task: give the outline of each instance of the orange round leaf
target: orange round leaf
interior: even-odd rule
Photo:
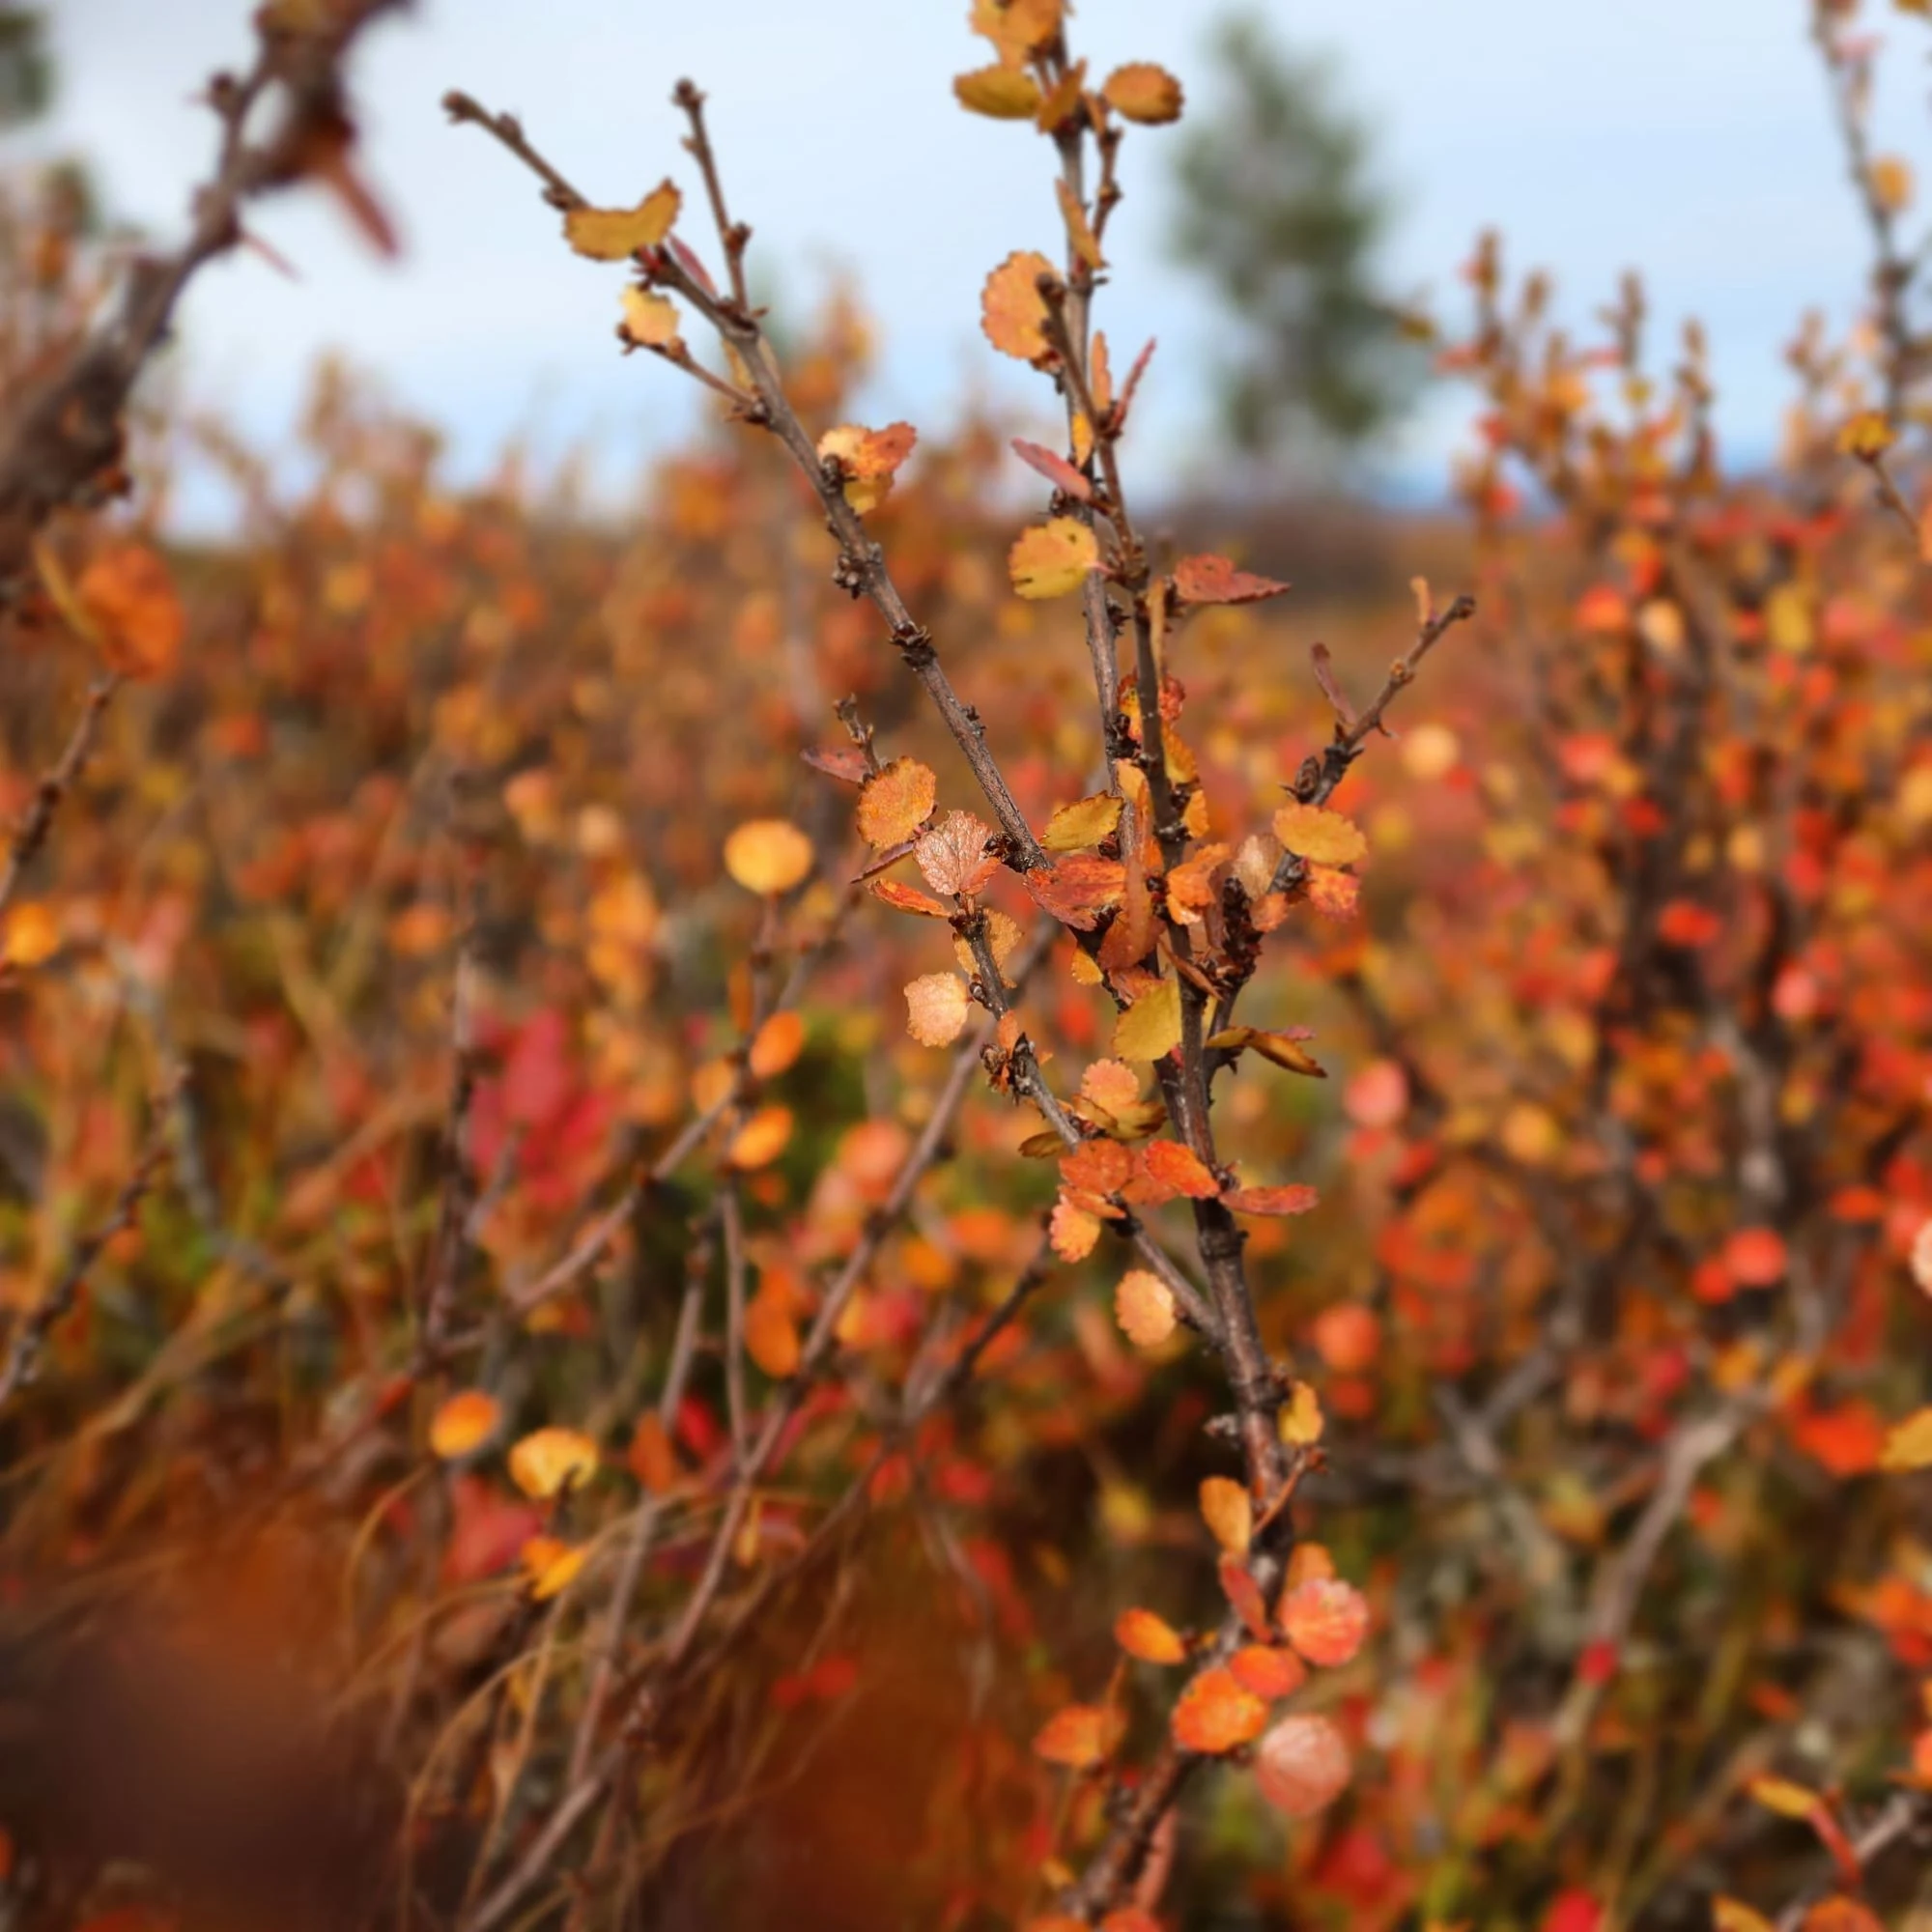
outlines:
[[[1267,1704],[1244,1687],[1227,1666],[1214,1666],[1190,1681],[1176,1704],[1170,1723],[1175,1743],[1184,1749],[1210,1754],[1222,1754],[1259,1737],[1267,1722]]]
[[[454,1461],[470,1455],[494,1435],[502,1420],[500,1404],[484,1390],[468,1389],[451,1396],[440,1406],[430,1425],[429,1439],[434,1453],[444,1461]]]

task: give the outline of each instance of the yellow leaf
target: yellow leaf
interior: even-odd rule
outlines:
[[[1096,793],[1055,809],[1040,838],[1041,846],[1048,851],[1066,852],[1096,845],[1115,831],[1122,812],[1122,799],[1116,793]]]
[[[1714,1932],[1773,1932],[1772,1922],[1752,1908],[1734,1898],[1720,1895],[1714,1898],[1712,1904]]]
[[[1245,1555],[1252,1539],[1253,1525],[1252,1503],[1246,1488],[1229,1477],[1208,1477],[1201,1483],[1199,1492],[1202,1515],[1210,1532],[1225,1550],[1234,1555]]]
[[[1876,458],[1889,450],[1896,440],[1896,433],[1883,412],[1876,410],[1865,410],[1852,416],[1839,431],[1838,446],[1841,453],[1862,459]]]
[[[522,1437],[511,1449],[507,1463],[512,1480],[527,1497],[547,1501],[592,1475],[598,1466],[598,1451],[590,1439],[580,1432],[551,1426]]]
[[[1003,64],[1013,67],[1023,66],[1028,56],[1045,47],[1061,30],[1064,0],[974,0],[969,21],[971,30],[990,40]]]
[[[1064,223],[1071,251],[1088,269],[1097,271],[1105,267],[1098,243],[1080,201],[1063,178],[1056,176],[1055,183]]]
[[[1749,1794],[1757,1803],[1781,1815],[1800,1820],[1808,1819],[1818,1807],[1820,1802],[1816,1794],[1789,1780],[1772,1776],[1762,1776],[1751,1779],[1747,1787]]]
[[[1767,639],[1775,649],[1795,655],[1806,653],[1812,648],[1815,634],[1810,601],[1799,584],[1787,582],[1773,590],[1765,602],[1762,613]]]
[[[501,1406],[484,1390],[469,1389],[451,1396],[439,1406],[431,1423],[429,1436],[431,1448],[438,1457],[446,1461],[458,1460],[471,1454],[495,1434],[501,1420]]]
[[[1292,1387],[1289,1399],[1278,1411],[1277,1424],[1280,1440],[1291,1446],[1307,1446],[1319,1441],[1323,1432],[1324,1420],[1317,1391],[1309,1383],[1297,1381]]]
[[[1367,852],[1367,841],[1357,826],[1344,815],[1295,801],[1277,810],[1272,824],[1277,838],[1290,851],[1308,861],[1330,866],[1346,866],[1359,861]]]
[[[1881,1458],[1881,1468],[1892,1472],[1916,1471],[1932,1465],[1932,1406],[1920,1409],[1889,1432]]]
[[[788,1108],[774,1105],[759,1109],[746,1120],[733,1136],[726,1151],[727,1164],[741,1171],[752,1171],[768,1165],[781,1154],[790,1139],[794,1119]]]
[[[1870,183],[1874,197],[1887,212],[1896,214],[1903,212],[1911,203],[1913,192],[1913,174],[1908,162],[1896,156],[1887,156],[1874,158],[1870,167]]]
[[[1179,1044],[1181,1030],[1179,988],[1178,980],[1166,980],[1148,991],[1118,1018],[1112,1045],[1114,1056],[1124,1061],[1158,1061]]]
[[[1023,120],[1031,118],[1040,105],[1041,96],[1037,80],[1023,69],[998,64],[957,75],[952,84],[956,98],[967,110],[1000,120]]]
[[[899,757],[866,779],[862,787],[857,808],[857,823],[861,836],[877,850],[908,840],[929,816],[936,801],[937,775],[926,765],[911,757]]]
[[[1099,568],[1098,543],[1092,528],[1073,518],[1060,517],[1025,531],[1009,550],[1009,562],[1013,587],[1020,597],[1037,600],[1060,596],[1079,588],[1090,572]]]
[[[813,862],[812,848],[805,834],[787,820],[764,819],[745,822],[726,837],[724,861],[730,876],[747,890],[774,896],[793,889],[810,873]]]
[[[903,987],[909,1009],[908,1030],[917,1041],[927,1046],[944,1046],[953,1041],[964,1028],[971,1008],[966,984],[955,973],[944,972],[921,976]]]
[[[679,316],[675,306],[668,298],[655,292],[628,286],[622,293],[622,332],[629,341],[641,347],[674,350],[681,347]]]
[[[642,199],[636,209],[626,211],[574,208],[565,214],[565,235],[573,250],[599,261],[621,261],[642,248],[658,246],[669,232],[681,206],[680,192],[668,179]]]
[[[1124,65],[1111,72],[1102,90],[1107,100],[1124,119],[1144,125],[1166,125],[1179,119],[1184,99],[1179,82],[1157,64],[1137,62]]]

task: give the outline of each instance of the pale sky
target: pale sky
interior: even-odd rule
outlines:
[[[986,57],[964,24],[967,0],[419,0],[415,14],[372,29],[357,58],[366,165],[407,238],[400,264],[373,261],[331,209],[285,198],[260,214],[261,232],[302,271],[294,284],[249,255],[215,266],[185,308],[186,380],[267,438],[289,420],[310,356],[331,347],[451,432],[456,469],[472,475],[511,433],[534,429],[542,451],[582,441],[613,485],[691,419],[673,373],[617,354],[611,335],[621,271],[571,259],[524,173],[475,130],[448,128],[437,101],[451,85],[517,113],[568,175],[600,201],[628,202],[668,172],[693,186],[668,93],[683,73],[706,88],[735,211],[754,224],[753,270],[767,288],[847,269],[878,323],[886,354],[867,412],[939,427],[965,384],[1009,393],[1015,375],[977,335],[977,290],[1012,247],[1057,245],[1046,145],[1018,128],[967,116],[952,102],[950,77]],[[1583,325],[1630,265],[1649,275],[1661,325],[1696,312],[1714,337],[1721,431],[1742,456],[1769,449],[1785,391],[1779,351],[1807,302],[1845,317],[1861,293],[1866,261],[1801,0],[1264,0],[1260,9],[1293,45],[1338,54],[1351,98],[1383,128],[1385,171],[1403,209],[1389,265],[1397,284],[1455,299],[1455,271],[1480,226],[1499,226],[1513,263],[1551,269],[1565,313]],[[64,88],[55,135],[86,153],[113,209],[171,234],[210,147],[210,120],[189,99],[209,71],[246,48],[246,0],[54,0]],[[1161,337],[1144,425],[1168,452],[1199,450],[1208,406],[1198,369],[1214,330],[1211,310],[1161,257],[1169,136],[1138,130],[1128,146],[1104,313],[1116,343]],[[1142,57],[1170,66],[1201,107],[1212,0],[1080,0],[1077,40],[1097,71]],[[1887,7],[1874,23],[1890,40],[1884,145],[1924,158],[1929,36]],[[1394,473],[1410,490],[1437,486],[1469,411],[1464,393],[1447,391],[1408,438]]]

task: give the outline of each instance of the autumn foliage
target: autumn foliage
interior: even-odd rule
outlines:
[[[1135,439],[1137,394],[1162,371],[1106,288],[1111,214],[1184,92],[1151,64],[1088,65],[1061,0],[976,0],[957,104],[1035,140],[1063,247],[985,265],[983,338],[1038,383],[1036,422],[859,423],[867,325],[841,298],[781,357],[749,293],[746,229],[689,82],[684,154],[580,191],[567,139],[450,95],[465,164],[531,176],[562,249],[610,265],[613,345],[647,382],[700,384],[718,419],[653,472],[647,506],[619,536],[555,507],[514,461],[478,490],[444,483],[433,436],[320,371],[296,490],[216,422],[143,423],[128,400],[186,276],[235,246],[266,191],[332,193],[379,246],[387,224],[354,171],[353,41],[376,6],[262,9],[255,66],[211,87],[219,154],[179,254],[106,261],[22,188],[7,204],[0,489],[0,802],[15,824],[0,877],[0,1893],[23,1926],[1104,1926],[1872,1927],[1918,1912],[1932,1812],[1932,556],[1911,172],[1869,142],[1869,24],[1821,0],[1814,29],[1876,253],[1869,313],[1844,344],[1806,325],[1776,469],[1727,469],[1697,333],[1657,356],[1636,281],[1579,334],[1484,240],[1433,340],[1476,411],[1459,533],[1414,525],[1428,575],[1314,612],[1247,556],[1155,536],[1170,482]],[[195,550],[161,535],[170,437],[226,469],[247,508],[236,542]]]

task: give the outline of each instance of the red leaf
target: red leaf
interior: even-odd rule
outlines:
[[[1064,493],[1084,502],[1093,501],[1092,485],[1087,477],[1065,459],[1044,446],[1022,439],[1013,439],[1011,446],[1021,460]]]

